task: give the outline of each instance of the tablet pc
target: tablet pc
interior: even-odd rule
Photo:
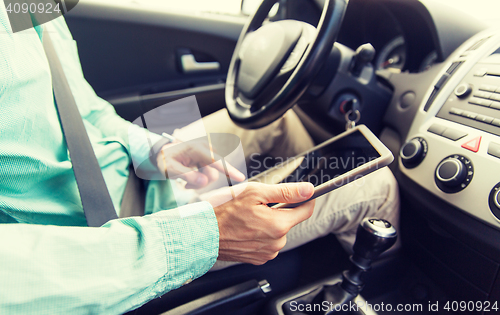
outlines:
[[[271,184],[294,182],[311,182],[315,187],[315,192],[310,199],[314,199],[322,195],[358,179],[367,174],[391,163],[394,158],[390,150],[363,124],[330,139],[325,142],[274,167],[249,179],[250,182],[259,182]],[[288,208],[297,206],[300,204],[273,204],[272,207],[279,208]]]

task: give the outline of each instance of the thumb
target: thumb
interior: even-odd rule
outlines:
[[[305,201],[312,197],[314,190],[314,186],[310,183],[304,182],[302,183],[290,183],[274,185],[270,185],[262,190],[262,196],[267,203],[297,203]]]

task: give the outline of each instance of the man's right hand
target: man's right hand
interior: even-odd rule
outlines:
[[[237,197],[214,208],[219,228],[219,260],[241,262],[260,265],[275,258],[286,243],[286,235],[293,226],[307,219],[312,215],[314,207],[314,200],[291,209],[282,208],[276,209],[268,207],[268,203],[299,203],[307,200],[313,195],[314,189],[313,185],[309,183],[293,183],[274,185],[269,185],[257,183],[247,183],[245,188]],[[231,189],[238,189],[237,185]],[[213,204],[219,204],[215,201],[216,195]]]

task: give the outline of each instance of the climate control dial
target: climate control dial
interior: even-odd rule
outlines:
[[[420,137],[416,137],[405,143],[402,147],[400,151],[400,155],[403,165],[407,168],[413,168],[419,165],[425,157],[427,153],[428,149],[428,144],[424,139]]]
[[[435,180],[438,187],[443,191],[447,193],[456,193],[466,188],[471,181],[474,173],[472,162],[467,158],[460,155],[452,155],[441,161],[437,167],[435,173]]]

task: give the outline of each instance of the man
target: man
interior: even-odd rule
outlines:
[[[42,46],[44,30],[48,32],[60,59],[100,166],[115,208],[119,214],[131,158],[146,161],[149,155],[149,145],[138,138],[129,138],[130,129],[142,130],[118,117],[111,105],[97,97],[83,77],[74,41],[62,17],[43,25],[13,35],[4,5],[0,5],[0,220],[0,227],[0,284],[0,313],[22,313],[119,314],[135,308],[206,273],[217,260],[261,264],[275,257],[282,248],[288,249],[331,231],[346,239],[352,239],[355,226],[365,215],[375,215],[397,221],[398,196],[395,181],[387,172],[367,178],[364,189],[349,188],[319,199],[313,215],[314,200],[292,210],[273,210],[266,205],[273,202],[302,202],[313,194],[313,186],[305,183],[267,186],[252,183],[238,191],[236,198],[221,204],[215,200],[224,193],[210,197],[205,201],[170,209],[173,204],[171,181],[149,181],[146,196],[146,216],[114,220],[99,228],[87,228],[71,163],[54,104],[49,66]],[[247,133],[234,126],[225,117],[223,124],[237,134],[247,146],[257,145],[274,147],[276,143],[284,143],[291,125],[297,123],[303,129],[293,114],[266,129]],[[195,188],[205,186],[215,179],[216,173],[211,168],[205,174],[177,172]],[[193,164],[182,159],[184,153],[169,149],[175,144],[167,144],[165,161],[190,168]],[[244,179],[236,169],[230,169],[229,176],[238,181]],[[224,116],[225,112],[219,112],[207,120]],[[300,150],[305,147],[293,147],[286,154]],[[260,140],[267,133],[269,142]],[[154,143],[162,137],[153,135]],[[304,141],[306,149],[313,143]],[[151,164],[163,171],[162,166]]]

